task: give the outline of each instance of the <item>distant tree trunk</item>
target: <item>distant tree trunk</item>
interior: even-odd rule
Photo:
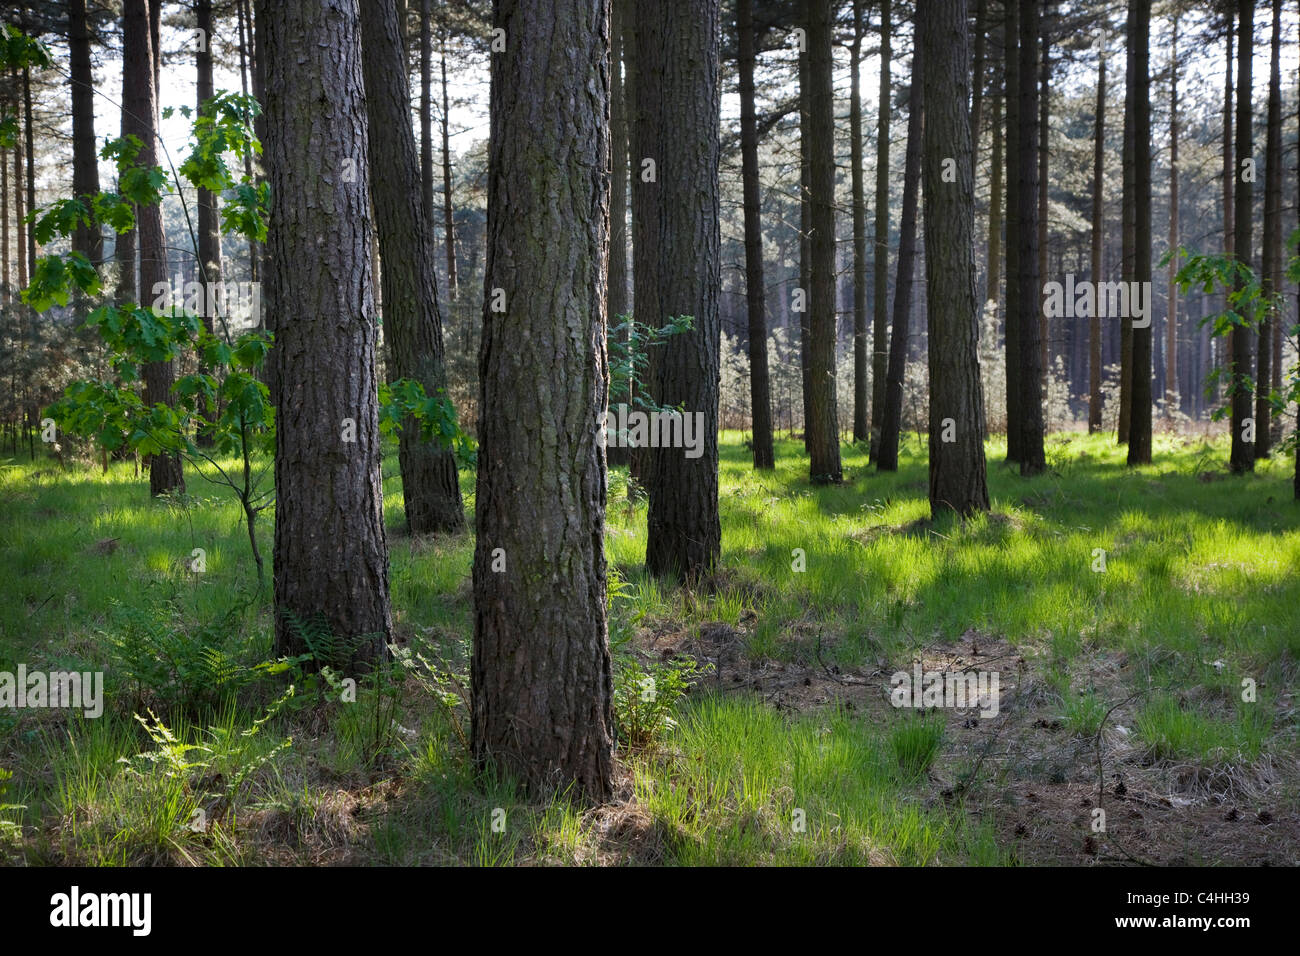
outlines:
[[[136,136],[143,145],[136,159],[138,165],[150,169],[158,164],[156,132],[157,108],[151,41],[149,0],[126,0],[123,9],[123,125],[125,134]],[[138,297],[142,304],[149,304],[157,294],[156,287],[167,282],[167,266],[161,205],[153,204],[137,207],[136,216],[140,260]],[[155,496],[186,490],[180,456],[173,454],[151,455],[149,465],[151,494]],[[148,363],[144,368],[144,400],[147,405],[175,404],[171,389],[174,379],[174,365],[172,361]]]
[[[0,247],[2,251],[3,289],[0,295],[0,302],[8,303],[12,295],[10,249],[9,165],[7,156],[0,152],[0,237]]]
[[[850,155],[853,227],[853,335],[854,357],[853,380],[853,438],[855,442],[869,441],[868,360],[867,310],[866,213],[864,181],[860,76],[861,43],[863,30],[863,0],[853,0],[854,31],[850,49]]]
[[[1133,16],[1134,31],[1129,36],[1128,49],[1129,81],[1133,86],[1135,241],[1134,278],[1137,283],[1151,283],[1153,279],[1152,244],[1152,178],[1149,55],[1151,0],[1130,0]],[[1153,352],[1152,304],[1148,302],[1148,312],[1144,319],[1145,327],[1132,327],[1132,401],[1127,462],[1130,466],[1150,463],[1152,458]]]
[[[981,131],[982,107],[984,92],[987,8],[987,0],[977,0],[975,19],[974,52],[970,117],[970,124],[972,148],[977,154]]]
[[[1136,151],[1133,139],[1135,125],[1134,120],[1132,58],[1127,55],[1122,155],[1122,267],[1121,278],[1126,284],[1134,281],[1136,264]],[[1133,395],[1133,330],[1131,316],[1125,315],[1120,317],[1120,336],[1121,348],[1119,402],[1117,425],[1117,443],[1127,445],[1130,436]],[[1136,28],[1133,19],[1135,10],[1130,2],[1127,8],[1125,39],[1127,48],[1135,42]]]
[[[22,74],[22,87],[25,124],[25,134],[24,138],[26,158],[26,171],[25,180],[27,192],[27,209],[29,213],[37,209],[35,194],[34,134],[33,107],[30,80],[30,67],[24,67]],[[35,276],[37,257],[37,246],[34,228],[27,228],[27,262],[29,275]]]
[[[631,313],[628,295],[628,126],[622,75],[623,45],[623,21],[626,15],[625,0],[611,0],[611,213],[609,264],[608,324],[607,335],[617,335],[625,345],[629,340],[628,331],[615,333],[613,327]],[[629,449],[621,444],[606,448],[607,463],[610,467],[630,464]],[[631,395],[618,395],[617,401],[630,404]]]
[[[440,55],[442,102],[442,136],[444,228],[448,275],[448,295],[453,302],[458,296],[458,285],[451,168],[451,157],[449,143],[449,103],[447,77],[446,46],[446,29],[440,35]]]
[[[930,395],[929,408],[929,495],[932,517],[948,509],[964,516],[989,509],[982,431],[984,412],[978,356],[979,325],[974,262],[974,150],[969,117],[966,113],[969,52],[966,0],[931,0],[919,22],[923,67],[921,76],[913,75],[913,84],[924,82],[924,126],[925,228]],[[956,182],[945,175],[945,166],[955,160]]]
[[[1099,51],[1098,77],[1095,109],[1091,241],[1091,266],[1090,279],[1095,287],[1102,279],[1104,244],[1104,163],[1106,72],[1105,51],[1103,47]],[[1094,308],[1089,321],[1089,433],[1097,433],[1103,429],[1102,365],[1102,328],[1099,308]]]
[[[881,0],[880,73],[879,84],[875,200],[873,276],[872,391],[872,401],[869,456],[871,461],[877,460],[885,410],[887,365],[889,352],[888,337],[889,173],[889,125],[892,113],[890,71],[891,49],[891,0]]]
[[[810,200],[811,188],[811,156],[810,152],[811,98],[809,67],[809,51],[800,51],[798,58],[800,137],[800,241],[799,288],[802,293],[802,310],[798,312],[802,395],[803,440],[805,452],[810,454],[812,441],[809,423],[811,396],[810,332],[811,292],[811,250],[812,212]],[[819,0],[795,0],[800,22],[807,31],[813,3]]]
[[[1006,123],[1006,270],[1004,338],[1007,435],[1007,463],[1020,463],[1023,457],[1021,415],[1021,287],[1021,233],[1026,227],[1021,218],[1022,203],[1020,174],[1022,125],[1020,88],[1022,84],[1019,53],[1021,0],[1005,0],[1006,22],[1004,28]],[[1037,297],[1031,307],[1037,310]]]
[[[472,752],[479,767],[495,767],[522,780],[534,797],[566,791],[582,801],[603,802],[613,789],[612,665],[607,643],[605,533],[606,488],[603,447],[597,427],[609,383],[604,344],[609,200],[610,29],[607,0],[497,0],[494,23],[510,27],[510,43],[492,58],[486,287],[506,290],[506,313],[484,308],[476,549],[474,558],[475,636],[472,664]],[[717,6],[713,6],[713,42],[717,41]]]
[[[1282,288],[1282,169],[1280,65],[1281,0],[1272,0],[1271,62],[1267,113],[1265,191],[1262,264],[1263,290],[1268,300]],[[1258,333],[1259,346],[1256,374],[1256,458],[1268,458],[1271,452],[1273,417],[1270,389],[1273,365],[1274,326],[1281,324],[1281,314],[1274,315],[1271,307],[1265,314]]]
[[[156,99],[161,86],[161,65],[162,61],[161,40],[161,18],[162,0],[149,0],[149,24],[150,46],[153,70],[153,83]]]
[[[420,0],[420,66],[421,88],[420,111],[421,146],[421,194],[426,226],[432,232],[433,224],[436,220],[433,191],[432,101],[432,31],[431,0]]]
[[[1040,338],[1041,291],[1038,255],[1038,178],[1039,174],[1038,157],[1038,85],[1036,81],[1039,35],[1039,8],[1037,0],[1021,0],[1019,58],[1019,101],[1016,174],[1019,180],[1016,197],[1018,203],[1019,283],[1018,307],[1020,418],[1020,471],[1023,476],[1038,474],[1045,469]]]
[[[1039,65],[1038,184],[1037,198],[1038,206],[1038,269],[1040,282],[1046,282],[1049,271],[1049,195],[1050,67],[1050,41],[1047,19],[1043,18],[1040,34],[1041,54]],[[1039,330],[1039,353],[1044,396],[1051,369],[1050,346],[1050,326],[1045,311],[1041,307],[1041,285],[1039,288],[1037,315]]]
[[[923,76],[925,46],[918,44],[914,47],[908,105],[909,111],[899,245],[892,331],[886,380],[886,395],[880,442],[876,461],[878,470],[897,472],[904,383],[909,344],[916,247],[918,202],[925,131],[925,112]]]
[[[699,457],[687,457],[683,447],[647,448],[648,536],[646,567],[652,573],[690,581],[712,572],[720,553],[717,434],[720,324],[719,305],[720,234],[718,181],[720,104],[719,69],[719,0],[668,0],[653,7],[637,4],[637,108],[643,131],[644,157],[656,160],[656,181],[636,184],[650,201],[636,228],[636,310],[642,321],[656,327],[673,317],[694,316],[694,330],[673,335],[651,351],[647,389],[657,406],[679,408],[701,419]]]
[[[737,0],[738,69],[741,116],[741,137],[746,277],[754,468],[769,469],[775,467],[770,403],[761,219],[761,211],[754,81],[755,51],[752,0]],[[860,194],[860,151],[854,174]],[[865,286],[860,282],[860,293],[865,296]],[[854,79],[856,84],[857,68],[855,58]]]
[[[809,0],[810,15],[808,20],[809,136],[811,227],[810,245],[811,259],[809,302],[809,398],[805,426],[809,438],[810,478],[813,484],[838,483],[842,480],[836,386],[837,299],[836,288],[835,173],[832,0]]]
[[[1235,175],[1233,166],[1234,150],[1233,136],[1234,106],[1233,71],[1235,67],[1234,52],[1235,9],[1227,8],[1227,30],[1223,122],[1222,176],[1223,196],[1223,229],[1225,254],[1232,257],[1235,235],[1235,228],[1233,204]],[[1223,382],[1232,367],[1226,356],[1231,354],[1233,338],[1230,332],[1226,339],[1216,336],[1210,338],[1211,367],[1220,369],[1224,374],[1215,387],[1215,404],[1223,393]]]
[[[1177,46],[1179,21],[1177,11],[1173,15],[1173,26],[1170,75],[1171,79],[1170,148],[1170,195],[1169,250],[1177,250],[1179,241],[1178,144],[1179,131],[1178,118],[1178,61]],[[1172,420],[1174,413],[1180,410],[1178,382],[1177,341],[1178,291],[1175,280],[1178,264],[1177,257],[1172,257],[1168,267],[1168,312],[1166,324],[1165,367],[1166,384],[1165,393],[1166,413]]]
[[[989,229],[988,234],[985,303],[992,301],[996,304],[1000,298],[1001,244],[1001,235],[1003,224],[1004,184],[1004,138],[1002,108],[1003,95],[993,95],[992,133],[993,137],[990,180],[990,199],[988,221]]]
[[[392,0],[372,0],[361,7],[362,42],[372,194],[382,260],[383,312],[389,378],[418,380],[430,398],[446,392],[447,378],[434,264],[435,254],[423,206],[409,201],[419,190],[419,160],[410,119],[411,101],[396,5]],[[458,532],[465,525],[454,452],[421,436],[418,422],[404,422],[399,437],[399,458],[407,523],[411,534]]]
[[[624,67],[623,93],[628,126],[630,239],[632,248],[632,313],[635,318],[641,315],[643,307],[641,297],[647,282],[652,281],[653,275],[646,267],[648,253],[641,249],[646,216],[655,215],[657,195],[645,180],[647,173],[642,161],[651,156],[654,132],[637,99],[640,72],[637,66],[637,15],[635,2],[625,2],[621,24]],[[627,447],[629,476],[644,488],[648,463],[648,448]],[[645,382],[634,382],[629,398],[645,390]],[[628,495],[632,496],[635,485],[629,482]]]
[[[1250,264],[1252,256],[1252,181],[1241,174],[1253,154],[1252,78],[1254,6],[1252,0],[1238,0],[1238,63],[1235,144],[1236,149],[1234,211],[1235,216],[1233,254],[1239,261]],[[1253,373],[1252,332],[1245,329],[1235,329],[1232,336],[1231,354],[1231,417],[1232,427],[1230,469],[1234,474],[1254,470],[1255,444],[1245,433],[1246,421],[1253,413],[1252,395],[1244,380]],[[1267,426],[1256,421],[1256,438],[1260,429]]]
[[[304,627],[327,629],[341,651],[333,664],[361,671],[385,656],[392,630],[377,407],[376,336],[371,268],[366,106],[357,5],[329,0],[262,0],[258,7],[259,55],[265,71],[267,141],[265,149],[271,193],[268,270],[277,300],[294,305],[278,315],[273,399],[277,410],[275,481],[277,496],[273,566],[276,644],[279,655],[305,652]],[[351,163],[356,177],[315,175],[312,170],[339,170]]]
[[[241,91],[245,96],[249,95],[249,78],[248,62],[250,58],[250,47],[252,24],[245,7],[246,0],[240,0],[236,3],[238,34],[238,48]],[[260,244],[249,238],[248,243],[250,281],[257,283],[261,281],[262,251]],[[245,167],[245,177],[250,183],[255,182],[252,154],[247,152],[244,159]],[[263,365],[262,373],[265,377],[267,365]],[[261,318],[254,316],[255,321]]]
[[[73,142],[73,192],[79,198],[99,193],[98,161],[94,125],[94,81],[91,57],[91,45],[85,0],[69,0],[69,40]],[[97,265],[103,257],[103,237],[98,225],[88,226],[81,224],[72,235],[72,249],[81,252]]]
[[[198,246],[201,280],[206,283],[202,320],[207,333],[212,334],[214,327],[214,316],[207,305],[213,302],[212,290],[219,287],[222,274],[222,257],[221,236],[218,209],[219,195],[213,191],[200,188],[197,192]],[[196,25],[202,36],[202,42],[196,53],[196,115],[207,115],[205,105],[214,96],[213,67],[211,45],[213,38],[213,13],[211,0],[195,0]],[[201,447],[212,447],[214,439],[210,428],[200,428],[196,440]],[[210,420],[215,416],[215,409],[209,404],[204,410],[204,417]],[[207,367],[202,365],[200,371],[207,372]]]

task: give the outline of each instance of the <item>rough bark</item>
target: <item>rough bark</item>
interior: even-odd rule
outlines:
[[[886,393],[880,440],[876,462],[878,470],[897,471],[905,372],[908,354],[916,251],[918,200],[924,144],[925,110],[922,76],[925,49],[919,44],[914,48],[908,104],[909,111],[899,243],[892,329],[886,378]]]
[[[435,254],[422,204],[411,203],[420,186],[419,160],[410,119],[411,101],[397,10],[393,0],[371,0],[361,6],[362,43],[373,203],[382,261],[383,324],[389,359],[387,368],[390,380],[409,379],[420,382],[428,396],[444,394],[447,385],[443,339],[434,265]],[[465,525],[454,452],[420,436],[418,423],[406,422],[399,435],[399,459],[407,524],[411,534],[444,533],[458,531]]]
[[[1150,283],[1153,279],[1152,244],[1152,167],[1149,60],[1151,0],[1130,0],[1134,29],[1128,44],[1129,81],[1133,88],[1134,207],[1135,221],[1134,280],[1139,283]],[[1150,463],[1152,455],[1153,373],[1153,321],[1149,310],[1142,328],[1134,326],[1132,330],[1132,368],[1130,426],[1127,462],[1130,466]]]
[[[1018,464],[1022,460],[1020,331],[1021,321],[1021,233],[1024,227],[1021,221],[1021,180],[1019,174],[1022,129],[1020,90],[1021,82],[1019,57],[1021,0],[1005,0],[1006,20],[1004,28],[1006,123],[1006,214],[1004,350],[1007,432],[1006,462]]]
[[[608,387],[605,346],[609,204],[610,29],[607,0],[497,1],[495,24],[509,29],[506,50],[492,56],[486,287],[505,289],[507,311],[499,314],[486,305],[480,359],[480,448],[476,517],[472,748],[476,761],[520,779],[536,796],[565,790],[588,801],[603,801],[612,791],[612,670],[607,643],[606,572],[603,548],[606,490],[603,442],[597,430]]]
[[[989,509],[982,431],[984,414],[978,355],[978,312],[973,251],[974,235],[974,156],[969,115],[966,110],[967,87],[970,82],[966,0],[931,0],[920,20],[920,48],[923,52],[922,76],[912,80],[924,83],[924,176],[929,378],[929,494],[932,517],[948,509],[964,516]],[[947,181],[946,168],[955,159],[955,182]]]
[[[636,225],[636,308],[643,321],[656,326],[682,315],[694,316],[693,331],[673,335],[652,351],[647,384],[651,399],[658,405],[703,415],[702,454],[689,459],[684,448],[646,448],[646,486],[649,493],[647,567],[652,573],[690,580],[712,571],[720,552],[717,433],[720,323],[718,296],[720,237],[718,180],[720,96],[719,77],[719,5],[717,0],[672,0],[655,9],[637,4],[637,106],[644,128],[645,156],[657,160],[657,181],[635,186],[648,202],[646,213]]]
[[[810,453],[812,440],[809,425],[811,398],[810,328],[811,312],[811,258],[812,211],[810,199],[811,189],[811,95],[809,66],[811,46],[800,52],[798,61],[799,101],[799,142],[800,154],[799,287],[803,296],[803,310],[797,313],[799,321],[799,355],[801,378],[803,440],[805,452]],[[813,5],[819,0],[797,0],[796,5],[801,23],[806,34]]]
[[[275,476],[277,499],[273,564],[277,654],[297,654],[306,650],[302,625],[328,629],[340,652],[332,663],[360,670],[384,656],[392,630],[386,536],[383,520],[369,196],[366,113],[357,0],[260,0],[257,20],[267,96],[265,153],[272,196],[268,272],[277,301],[293,304],[277,317],[273,398],[277,409]]]
[[[1134,127],[1132,57],[1126,56],[1125,102],[1122,141],[1122,189],[1121,212],[1122,228],[1121,277],[1126,284],[1134,280],[1135,273],[1136,225],[1136,152],[1133,140]],[[1122,316],[1120,320],[1120,371],[1119,406],[1117,420],[1117,442],[1125,446],[1129,440],[1132,410],[1133,359],[1133,332],[1131,316]],[[1130,3],[1127,9],[1125,40],[1127,46],[1133,44],[1136,30],[1133,20],[1134,8]]]
[[[755,42],[751,0],[737,0],[738,68],[741,117],[742,184],[743,191],[746,292],[748,322],[752,423],[753,462],[756,469],[774,468],[774,453],[769,383],[761,213],[754,75],[755,61]]]
[[[888,286],[889,220],[889,125],[891,117],[890,78],[891,43],[891,0],[881,0],[879,104],[877,139],[873,271],[872,394],[869,458],[874,462],[877,457],[885,410],[886,382],[888,355]]]
[[[1233,256],[1248,265],[1252,258],[1252,215],[1253,183],[1242,174],[1247,161],[1253,159],[1252,90],[1254,4],[1251,0],[1238,0],[1238,55],[1236,97],[1234,220]],[[1231,416],[1232,430],[1229,468],[1233,473],[1254,471],[1255,443],[1246,440],[1249,436],[1245,434],[1246,420],[1254,415],[1252,395],[1244,380],[1254,372],[1252,349],[1253,331],[1241,328],[1233,330],[1231,348]],[[1264,423],[1256,422],[1256,437]]]

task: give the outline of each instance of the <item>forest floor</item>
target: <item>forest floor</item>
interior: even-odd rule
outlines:
[[[38,864],[897,864],[1300,863],[1300,758],[1295,697],[1300,658],[1300,507],[1292,499],[1292,458],[1260,462],[1254,476],[1229,477],[1224,443],[1158,436],[1153,466],[1129,470],[1111,439],[1069,433],[1049,438],[1049,473],[1028,481],[1005,466],[998,439],[987,446],[992,513],[966,522],[929,520],[925,450],[907,434],[898,474],[876,475],[859,447],[844,446],[845,484],[812,488],[799,442],[779,441],[777,471],[756,475],[737,433],[721,443],[722,568],[693,591],[645,575],[645,502],[617,469],[611,477],[607,546],[622,776],[617,799],[595,809],[521,801],[508,781],[475,779],[464,753],[473,535],[415,540],[404,534],[396,454],[384,460],[395,629],[403,660],[362,683],[353,703],[337,677],[273,658],[268,594],[259,593],[238,504],[190,473],[188,496],[155,503],[128,461],[110,467],[0,458],[0,671],[103,671],[106,709],[97,720],[64,710],[0,709],[0,862]],[[893,707],[892,675],[921,671],[999,676],[997,707]],[[473,475],[461,474],[472,513]],[[269,556],[270,520],[258,532]]]

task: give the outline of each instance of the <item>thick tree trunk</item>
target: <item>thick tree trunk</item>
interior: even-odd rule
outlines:
[[[69,0],[69,42],[73,139],[73,192],[79,198],[99,193],[98,160],[94,124],[94,81],[91,57],[91,45],[85,0]],[[81,224],[72,235],[72,248],[83,253],[97,265],[103,257],[103,237],[98,225],[88,226]]]
[[[156,133],[157,102],[154,84],[154,57],[151,46],[150,6],[147,0],[125,0],[123,12],[123,133],[137,137],[143,145],[136,159],[138,165],[148,168],[158,165]],[[161,205],[155,204],[137,207],[136,222],[140,257],[138,298],[145,306],[155,299],[158,285],[167,283],[167,266]],[[149,463],[151,494],[155,496],[185,490],[182,465],[178,454],[151,455]],[[174,362],[147,363],[143,371],[145,404],[174,403],[171,387],[174,380]]]
[[[774,451],[770,400],[761,219],[761,210],[754,80],[755,52],[752,0],[737,0],[738,69],[741,116],[741,135],[745,254],[752,421],[753,461],[756,469],[774,468]],[[860,184],[860,162],[854,168]],[[865,286],[859,283],[860,294],[865,295]],[[855,396],[859,384],[855,379]]]
[[[811,108],[811,95],[809,65],[811,47],[799,52],[798,64],[799,94],[800,202],[799,287],[802,299],[802,310],[797,313],[799,321],[799,355],[801,378],[803,440],[805,451],[810,453],[812,440],[809,425],[811,398],[810,328],[811,302],[811,235],[812,231],[811,186]],[[795,0],[800,20],[806,34],[813,4],[819,0]]]
[[[900,224],[900,237],[895,288],[893,323],[886,377],[886,393],[879,448],[876,462],[878,470],[897,472],[905,372],[908,355],[916,250],[918,199],[924,143],[924,89],[922,81],[924,47],[919,44],[914,48],[908,104],[909,114],[905,158],[904,185]]]
[[[334,663],[360,670],[384,656],[392,632],[387,544],[383,517],[377,397],[376,338],[371,267],[367,127],[358,6],[353,0],[262,0],[257,11],[266,89],[267,165],[272,196],[268,269],[276,300],[293,305],[277,317],[273,398],[277,409],[275,476],[277,499],[273,566],[277,654],[305,652],[304,628],[327,629],[340,652]],[[352,168],[356,176],[318,174]]]
[[[890,71],[891,47],[891,0],[881,0],[880,73],[879,81],[873,264],[872,399],[869,458],[873,461],[877,460],[885,410],[887,365],[889,352],[888,339],[889,173],[889,125],[892,115]]]
[[[419,190],[419,160],[410,119],[411,102],[397,11],[393,0],[372,0],[361,7],[362,40],[372,192],[382,262],[382,294],[385,340],[388,347],[390,380],[409,379],[420,382],[430,397],[445,393],[447,382],[441,321],[434,267],[435,255],[422,204],[410,202]],[[399,458],[407,523],[411,534],[455,532],[465,525],[454,452],[422,437],[417,422],[405,422],[399,436]]]
[[[1122,231],[1121,276],[1123,283],[1131,283],[1135,277],[1136,227],[1136,152],[1133,140],[1134,122],[1132,56],[1126,56],[1126,76],[1122,147],[1122,182],[1121,225]],[[1119,407],[1117,421],[1117,442],[1125,446],[1129,441],[1132,411],[1133,359],[1133,330],[1131,317],[1126,315],[1120,318],[1120,370]],[[1126,46],[1132,46],[1136,32],[1132,3],[1127,6],[1125,37]]]
[[[808,40],[809,112],[810,210],[811,214],[809,316],[809,401],[805,425],[809,439],[810,479],[814,484],[839,483],[842,479],[838,421],[836,378],[837,303],[836,282],[835,181],[832,0],[809,0]]]
[[[1103,47],[1099,52],[1098,80],[1095,106],[1090,280],[1096,285],[1102,280],[1104,245],[1104,153],[1105,131],[1106,55]],[[1089,411],[1088,428],[1090,433],[1100,432],[1103,426],[1102,367],[1102,325],[1099,310],[1095,307],[1089,320]]]
[[[1280,66],[1281,0],[1273,0],[1269,92],[1268,96],[1265,162],[1265,202],[1263,228],[1262,274],[1264,295],[1269,299],[1282,288],[1282,164]],[[1269,395],[1273,370],[1274,327],[1280,325],[1283,317],[1269,308],[1259,328],[1256,376],[1256,457],[1265,458],[1271,454],[1273,420],[1272,403]]]
[[[1242,175],[1248,160],[1253,160],[1252,90],[1254,4],[1251,0],[1238,0],[1238,59],[1235,144],[1234,236],[1233,254],[1239,261],[1249,264],[1252,258],[1252,218],[1253,178]],[[1255,445],[1247,431],[1247,420],[1253,416],[1252,395],[1245,381],[1254,371],[1252,348],[1253,331],[1240,328],[1233,330],[1231,348],[1231,412],[1232,434],[1229,466],[1232,473],[1254,471]],[[1255,422],[1256,436],[1265,423]]]
[[[868,358],[867,312],[866,215],[863,158],[860,70],[861,44],[863,29],[863,0],[853,0],[854,31],[850,49],[850,153],[853,233],[853,441],[869,441]]]
[[[1149,61],[1151,0],[1130,0],[1134,30],[1129,36],[1128,49],[1129,81],[1133,89],[1134,208],[1135,220],[1134,279],[1138,283],[1151,283],[1153,279],[1152,246],[1152,176]],[[1145,326],[1132,328],[1132,368],[1130,426],[1127,462],[1130,466],[1150,463],[1152,456],[1153,329],[1150,302],[1144,320]]]
[[[651,352],[648,387],[652,399],[658,406],[678,408],[700,420],[698,457],[687,457],[685,447],[648,448],[646,483],[649,494],[647,568],[653,573],[689,580],[712,571],[720,552],[717,433],[720,321],[718,300],[720,236],[718,180],[720,92],[719,81],[719,6],[717,0],[674,0],[660,11],[637,5],[637,107],[646,126],[646,155],[657,163],[657,181],[636,186],[650,198],[648,213],[638,224],[636,306],[641,319],[655,327],[677,316],[694,316],[694,330],[672,336]]]
[[[964,516],[989,509],[982,431],[984,413],[978,356],[979,325],[974,262],[974,155],[969,117],[966,113],[969,53],[966,0],[931,0],[919,22],[922,76],[913,75],[913,83],[924,82],[924,174],[929,376],[929,494],[932,517],[947,509]],[[955,182],[946,169],[955,163]]]
[[[472,749],[477,762],[518,777],[536,796],[572,789],[578,799],[601,802],[612,792],[612,674],[607,642],[606,571],[603,548],[606,490],[603,441],[597,431],[609,383],[605,354],[609,197],[610,29],[607,0],[497,1],[495,23],[511,29],[506,50],[492,57],[486,289],[504,289],[508,310],[495,313],[487,302],[481,350],[480,449],[476,517]]]
[[[1018,207],[1019,280],[1018,317],[1019,361],[1020,471],[1022,475],[1038,474],[1045,469],[1040,338],[1041,291],[1038,255],[1038,173],[1038,84],[1035,80],[1038,65],[1039,9],[1037,0],[1021,0],[1018,97],[1019,101],[1016,172],[1019,181],[1016,196]]]

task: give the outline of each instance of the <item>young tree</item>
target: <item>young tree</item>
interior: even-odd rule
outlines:
[[[1021,136],[1020,63],[1019,53],[1021,0],[1005,0],[1004,50],[1005,60],[1004,76],[1006,107],[1006,219],[1004,337],[1007,444],[1006,462],[1019,464],[1022,460],[1020,331],[1021,327],[1021,250],[1020,235],[1024,227],[1021,221],[1021,180],[1018,174]]]
[[[411,103],[400,27],[394,0],[373,0],[361,6],[362,41],[372,193],[382,260],[382,298],[390,380],[405,379],[421,383],[427,396],[445,398],[446,375],[442,332],[434,265],[434,251],[422,204],[410,201],[420,190],[419,160],[410,119]],[[399,456],[407,524],[412,534],[454,532],[463,527],[464,521],[455,456],[451,450],[422,436],[414,422],[407,422],[399,433]]]
[[[809,439],[810,479],[814,484],[838,483],[842,480],[835,376],[837,327],[836,282],[834,115],[832,72],[832,0],[808,0],[807,53],[810,89],[809,102],[810,223],[809,354],[809,404],[805,411],[805,428]]]
[[[886,378],[885,404],[876,463],[879,471],[897,471],[905,372],[908,354],[916,252],[918,200],[924,140],[924,86],[922,80],[924,49],[919,43],[914,46],[908,100],[909,111],[902,206],[893,321]]]
[[[932,515],[950,509],[963,516],[989,509],[982,435],[984,412],[978,357],[979,314],[974,281],[974,155],[967,101],[970,79],[966,0],[931,0],[918,24],[922,66],[921,76],[913,74],[913,84],[924,84],[924,175],[929,377],[929,495]]]
[[[1130,0],[1133,29],[1128,38],[1128,78],[1133,90],[1132,98],[1135,235],[1134,264],[1134,282],[1149,283],[1153,277],[1152,248],[1152,181],[1149,56],[1151,0]],[[1150,463],[1152,455],[1152,423],[1153,331],[1149,312],[1142,328],[1132,323],[1132,365],[1130,426],[1127,462],[1130,466]]]
[[[648,536],[646,566],[653,573],[687,580],[712,571],[720,552],[717,434],[720,326],[719,305],[720,234],[718,181],[720,97],[719,74],[719,0],[672,0],[658,6],[636,5],[636,95],[639,176],[634,186],[634,203],[643,203],[640,215],[634,216],[635,298],[638,320],[656,328],[681,315],[693,317],[692,330],[671,336],[652,351],[647,386],[653,403],[703,417],[700,456],[687,457],[683,448],[647,448]]]
[[[604,540],[606,489],[603,443],[598,430],[608,386],[605,346],[609,201],[610,24],[608,0],[497,0],[494,25],[507,30],[505,49],[492,55],[485,308],[481,353],[481,410],[474,569],[475,615],[471,745],[476,762],[516,775],[535,795],[566,790],[583,799],[600,802],[612,792],[612,676],[607,634]],[[496,289],[506,310],[493,309]],[[713,9],[715,53],[717,7]]]
[[[135,136],[142,145],[135,159],[138,165],[149,169],[157,165],[157,105],[153,54],[151,45],[149,0],[126,0],[123,6],[123,91],[122,96],[123,134]],[[146,305],[153,301],[158,286],[168,282],[164,231],[160,204],[138,206],[136,222],[140,261],[138,285],[132,295]],[[150,457],[150,491],[156,496],[186,489],[179,454],[164,452]],[[175,404],[171,388],[175,377],[173,361],[149,362],[144,369],[144,401],[149,405],[160,403]]]
[[[758,160],[758,140],[755,103],[755,35],[751,0],[737,0],[738,70],[741,117],[741,137],[746,277],[754,468],[770,469],[775,466],[770,402],[767,339]]]
[[[885,411],[887,366],[889,349],[888,342],[889,166],[889,125],[891,116],[890,77],[891,44],[891,0],[881,0],[880,73],[879,83],[874,233],[873,276],[872,391],[871,427],[869,457],[873,462],[877,459]]]
[[[1038,159],[1039,87],[1036,81],[1039,38],[1039,5],[1037,0],[1021,0],[1018,96],[1019,100],[1016,171],[1020,186],[1017,190],[1019,261],[1019,317],[1020,459],[1021,475],[1035,475],[1045,470],[1040,338],[1041,292],[1038,253]]]
[[[266,85],[266,159],[271,195],[268,312],[276,314],[272,396],[276,411],[274,589],[277,652],[300,653],[306,649],[305,621],[329,630],[346,659],[337,662],[357,669],[383,656],[391,633],[388,556],[383,518],[373,289],[366,112],[358,5],[320,0],[279,0],[259,5],[257,25]]]
[[[1252,79],[1254,8],[1253,0],[1238,0],[1238,49],[1235,145],[1234,234],[1232,254],[1240,261],[1249,264],[1251,260],[1253,177],[1248,168],[1253,162],[1253,83]],[[1247,380],[1254,370],[1252,359],[1252,330],[1239,325],[1232,331],[1230,375],[1231,427],[1230,471],[1237,473],[1254,470],[1255,448],[1253,431],[1257,434],[1260,427],[1266,427],[1266,423],[1246,422],[1253,417],[1252,396]]]

